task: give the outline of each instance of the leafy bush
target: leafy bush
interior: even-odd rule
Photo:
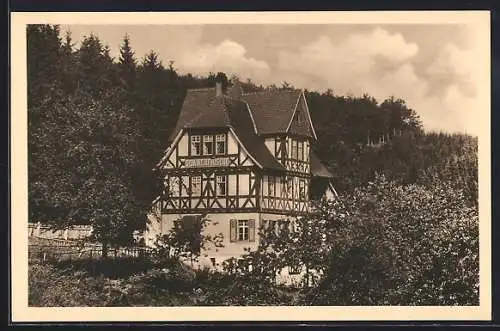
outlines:
[[[267,300],[268,304],[275,301],[277,288],[273,280],[277,272],[289,266],[303,266],[301,296],[293,298],[296,303],[309,305],[478,305],[479,287],[478,256],[479,244],[478,206],[470,205],[467,194],[446,183],[432,187],[414,184],[402,185],[386,180],[384,176],[379,176],[365,188],[358,189],[342,200],[346,203],[325,202],[313,213],[296,221],[292,230],[286,226],[277,232],[272,228],[261,228],[262,241],[257,251],[246,253],[243,264],[231,259],[226,265],[227,272],[244,281],[237,288],[243,297],[248,283],[253,290],[245,299],[235,300],[240,303],[251,302],[258,304]]]
[[[191,305],[477,305],[479,297],[479,230],[477,206],[469,203],[468,196],[453,186],[443,183],[430,187],[415,184],[401,185],[380,176],[366,187],[356,190],[340,202],[323,202],[313,213],[294,222],[293,227],[283,226],[280,231],[267,227],[261,228],[261,240],[258,250],[245,253],[242,261],[235,259],[226,260],[223,272],[192,269],[180,261],[180,257],[165,254],[169,247],[160,247],[150,260],[131,259],[87,261],[83,260],[78,263],[58,262],[30,265],[29,286],[29,304],[40,306],[168,306]],[[276,273],[287,266],[303,266],[302,289],[286,288],[276,285]]]
[[[478,209],[467,204],[467,197],[463,192],[445,184],[431,188],[415,185],[402,186],[386,181],[384,177],[379,177],[365,189],[358,190],[346,200],[350,205],[350,214],[337,232],[334,248],[328,252],[328,266],[325,277],[317,288],[307,298],[309,304],[380,305],[477,305],[479,296],[479,261],[478,257],[479,245]]]
[[[49,264],[29,264],[29,283],[28,304],[31,306],[50,307],[65,306],[97,306],[106,305],[107,300],[106,295],[104,277],[91,277],[83,272],[75,272],[69,273],[68,270],[60,270]]]

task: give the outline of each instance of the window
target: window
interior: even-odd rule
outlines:
[[[286,182],[287,197],[290,198],[292,198],[293,194],[293,178],[291,177],[287,177]]]
[[[218,196],[224,196],[226,195],[227,183],[226,176],[217,176],[216,179],[216,192]]]
[[[299,196],[301,199],[305,199],[305,180],[303,179],[299,179]]]
[[[248,234],[249,230],[248,225],[248,221],[246,220],[238,220],[238,226],[237,231],[238,237],[238,241],[248,241],[249,237]]]
[[[200,196],[201,194],[201,177],[199,176],[195,176],[191,178],[191,194],[194,196]]]
[[[255,219],[244,220],[240,220],[232,219],[230,222],[230,242],[255,242]]]
[[[189,181],[189,177],[185,176],[183,176],[179,178],[180,180],[180,190],[181,188],[180,195],[183,196],[188,196],[188,189]]]
[[[274,196],[275,194],[275,177],[271,176],[268,176],[268,196]]]
[[[177,177],[172,177],[169,177],[169,195],[172,196],[179,196],[179,178]]]
[[[297,159],[297,142],[296,140],[292,140],[291,151],[291,158],[293,159]]]
[[[192,155],[196,156],[201,155],[201,137],[199,136],[192,136],[190,137],[191,141],[191,155]]]
[[[291,232],[291,228],[290,221],[281,219],[282,220],[271,220],[270,223],[270,230],[277,236],[284,231],[286,231]]]
[[[216,154],[218,155],[222,155],[226,153],[226,138],[225,134],[218,134],[220,135],[216,135]]]
[[[213,136],[209,135],[205,135],[204,137],[203,135],[204,153],[204,155],[212,155],[213,153]]]
[[[299,143],[298,141],[298,159],[300,160],[304,160],[304,142],[300,141]]]
[[[270,223],[270,230],[276,235],[278,235],[281,229],[280,226],[280,221],[278,220],[271,220]]]

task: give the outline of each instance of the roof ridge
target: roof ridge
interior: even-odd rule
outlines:
[[[246,92],[242,93],[242,96],[254,95],[265,94],[269,94],[286,92],[290,93],[295,92],[300,92],[301,90],[301,89],[283,90],[278,90],[280,89],[275,90],[271,90],[267,89],[262,91]]]

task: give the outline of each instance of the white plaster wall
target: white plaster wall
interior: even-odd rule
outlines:
[[[228,154],[237,154],[238,152],[238,144],[236,139],[232,133],[233,132],[228,132],[228,147],[227,145],[228,150]]]
[[[236,177],[238,175],[233,174],[232,175],[228,175],[228,194],[229,196],[233,196],[237,194]]]
[[[239,174],[239,195],[247,195],[249,194],[250,176],[249,174]]]
[[[188,156],[188,152],[189,138],[188,134],[184,132],[178,144],[179,156]]]
[[[273,156],[275,155],[275,138],[265,138],[265,144],[268,149]]]

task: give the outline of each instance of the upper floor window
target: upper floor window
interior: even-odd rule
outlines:
[[[291,151],[291,158],[293,159],[297,159],[297,140],[293,139],[292,138]]]
[[[201,177],[199,176],[195,176],[191,178],[191,194],[194,196],[200,196],[201,194]]]
[[[189,177],[182,176],[184,177],[179,177],[180,187],[180,195],[182,196],[186,196],[188,195]]]
[[[221,155],[225,154],[226,152],[226,138],[225,134],[220,134],[216,135],[216,154]]]
[[[204,149],[203,151],[204,155],[212,155],[213,153],[213,136],[211,135],[207,135],[203,136],[203,141]]]
[[[170,196],[179,196],[180,188],[180,181],[179,177],[177,177],[171,176],[173,177],[169,177],[169,183],[168,181],[169,189],[168,191]]]
[[[217,176],[216,179],[216,192],[218,196],[225,196],[227,191],[227,183],[226,176]]]
[[[299,198],[301,199],[305,199],[306,195],[305,189],[306,183],[304,179],[299,179]]]
[[[297,151],[298,157],[299,160],[304,160],[304,143],[305,142],[302,141],[298,142],[298,148],[297,146],[298,153]]]
[[[290,158],[296,160],[303,160],[301,161],[307,160],[306,155],[306,145],[305,147],[306,142],[304,140],[292,139],[291,138],[290,154]]]
[[[268,196],[274,196],[275,194],[275,177],[271,176],[268,176]]]
[[[201,144],[201,136],[192,136],[190,137],[191,141],[191,154],[196,156],[201,155],[202,151]]]

